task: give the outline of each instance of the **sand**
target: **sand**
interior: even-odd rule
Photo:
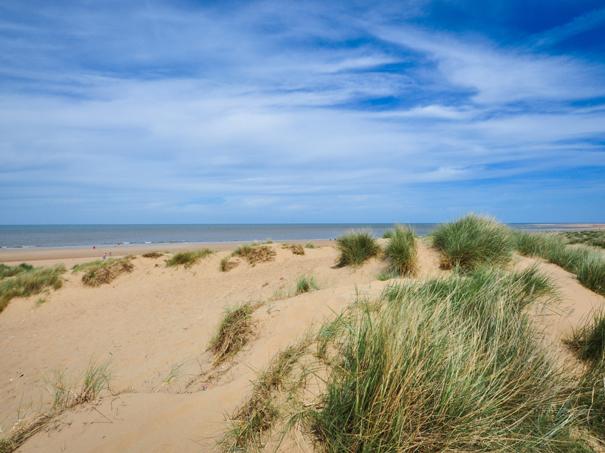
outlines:
[[[111,393],[104,394],[97,402],[80,406],[57,417],[50,426],[27,441],[19,451],[113,452],[118,451],[164,452],[217,451],[216,443],[226,428],[226,418],[246,399],[256,374],[265,368],[275,354],[304,336],[309,329],[333,317],[358,297],[377,297],[388,283],[376,280],[385,263],[375,258],[359,268],[334,268],[337,252],[331,244],[305,251],[305,256],[298,256],[276,244],[271,244],[277,253],[275,261],[251,266],[244,262],[227,273],[218,271],[220,260],[229,254],[229,246],[218,247],[216,253],[188,269],[164,267],[164,259],[134,258],[134,272],[119,277],[111,284],[93,288],[83,286],[80,274],[67,273],[64,287],[45,296],[46,304],[36,305],[37,296],[13,300],[0,316],[0,426],[5,434],[18,419],[30,417],[49,408],[53,400],[48,388],[57,372],[64,372],[67,379],[76,383],[91,361],[108,363],[112,372]],[[560,340],[605,302],[604,298],[584,289],[572,275],[556,266],[532,259],[517,257],[514,266],[521,268],[537,262],[559,288],[560,299],[556,306],[537,307],[532,315],[556,353],[565,356]],[[255,337],[221,372],[213,382],[199,377],[212,369],[212,359],[206,348],[222,317],[225,308],[250,301],[267,301],[254,315],[257,325]],[[92,258],[89,250],[36,251],[36,255],[0,255],[0,262],[9,256],[11,263],[26,260],[38,265],[63,262],[69,265]],[[419,279],[443,274],[436,252],[419,241]],[[320,290],[293,296],[296,279],[303,274],[315,276]],[[141,253],[130,249],[112,255]]]

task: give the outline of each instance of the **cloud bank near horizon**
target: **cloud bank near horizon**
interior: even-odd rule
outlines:
[[[556,7],[546,2],[493,2],[481,12],[476,2],[416,0],[398,4],[353,2],[337,6],[323,2],[204,2],[184,1],[126,2],[25,1],[0,5],[0,223],[166,223],[410,221],[444,221],[470,210],[489,213],[508,221],[605,221],[605,39],[605,10],[595,2],[563,3]]]

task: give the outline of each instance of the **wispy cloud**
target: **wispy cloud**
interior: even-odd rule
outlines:
[[[0,24],[0,185],[1,222],[55,222],[78,221],[149,222],[438,220],[466,209],[487,210],[510,219],[578,220],[602,209],[605,192],[593,170],[605,168],[604,63],[598,59],[586,60],[574,54],[554,54],[538,50],[529,35],[525,46],[512,46],[482,36],[447,32],[431,25],[423,2],[415,2],[398,14],[386,4],[371,9],[358,4],[340,7],[319,3],[281,5],[271,1],[208,7],[148,3],[143,9],[128,2],[65,9],[57,3],[27,1],[2,7],[5,19]],[[579,192],[579,180],[586,184],[580,205],[561,204],[559,213],[545,209],[558,191],[543,186],[544,181]],[[519,211],[508,209],[518,199]]]

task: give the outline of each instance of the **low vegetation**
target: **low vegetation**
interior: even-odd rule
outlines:
[[[385,249],[384,255],[388,263],[388,267],[390,272],[401,276],[414,275],[417,269],[417,252],[414,232],[410,228],[398,226],[391,233],[389,242]]]
[[[251,266],[255,266],[256,264],[271,261],[273,261],[276,255],[275,251],[272,247],[265,245],[244,245],[239,247],[233,252],[233,256],[237,256],[242,258],[246,260]]]
[[[175,254],[166,261],[166,267],[183,266],[188,269],[202,259],[207,257],[214,253],[209,249],[205,248],[203,249],[194,251],[180,252]]]
[[[570,244],[582,244],[591,246],[596,247],[605,248],[605,230],[590,230],[588,231],[576,231],[570,232],[560,233],[566,240]]]
[[[253,335],[254,331],[253,325],[252,314],[256,307],[249,303],[234,308],[228,309],[219,327],[217,332],[211,341],[208,349],[213,353],[215,365],[219,364],[236,354],[246,345]]]
[[[311,430],[327,451],[396,451],[400,452],[439,451],[571,451],[579,445],[571,436],[569,426],[577,420],[577,415],[569,406],[566,381],[550,361],[548,356],[536,340],[529,320],[522,307],[539,295],[538,286],[544,291],[544,279],[535,270],[514,274],[483,270],[422,283],[394,286],[386,292],[383,303],[371,309],[365,305],[351,316],[339,319],[347,325],[336,330],[333,339],[335,365],[332,369],[322,402],[307,411]]]
[[[314,277],[310,276],[303,275],[297,279],[295,294],[297,295],[309,292],[315,290],[319,289]]]
[[[27,263],[22,263],[16,266],[12,266],[0,263],[0,280],[7,277],[11,277],[21,273],[28,272],[33,270],[33,266]]]
[[[338,268],[350,265],[359,266],[369,259],[378,255],[380,251],[380,248],[373,236],[369,232],[361,231],[348,233],[338,238],[336,242],[337,247],[340,252],[340,256],[337,263]]]
[[[309,342],[305,340],[295,345],[290,346],[275,356],[265,371],[261,373],[255,383],[250,397],[235,413],[231,420],[231,427],[224,437],[221,443],[222,450],[230,452],[241,451],[250,451],[262,445],[261,436],[270,429],[280,413],[275,391],[283,388],[284,384],[297,362],[304,355]]]
[[[586,408],[586,414],[582,419],[586,427],[603,442],[605,442],[605,312],[599,310],[584,327],[575,331],[566,341],[568,346],[585,365],[584,371],[579,381],[576,399],[576,405]]]
[[[153,251],[145,253],[142,256],[146,258],[149,258],[154,259],[162,257],[164,254],[164,253],[156,251]]]
[[[103,260],[99,260],[74,266],[73,271],[76,272],[84,272],[82,279],[83,284],[87,286],[95,287],[112,282],[114,280],[120,275],[124,273],[130,273],[134,268],[131,257],[124,257],[119,259],[113,258]]]
[[[517,250],[524,255],[541,257],[550,262],[555,264],[576,275],[582,285],[600,294],[605,295],[605,256],[599,251],[583,246],[569,246],[559,235],[519,232],[515,232],[514,237]]]
[[[62,275],[65,271],[65,267],[61,265],[50,267],[32,268],[15,273],[11,276],[3,278],[0,282],[0,312],[2,312],[13,298],[18,297],[25,297],[38,294],[47,289],[59,289],[63,283]]]
[[[311,242],[309,242],[304,245],[305,248],[312,249],[316,248],[315,244]]]
[[[565,342],[581,361],[592,363],[599,361],[602,357],[605,350],[605,312],[598,312],[593,317],[589,323],[581,328],[574,331],[570,337]]]
[[[10,453],[16,450],[31,437],[46,427],[56,417],[67,410],[96,399],[102,391],[109,389],[110,374],[108,364],[97,364],[92,362],[85,372],[79,388],[75,388],[67,384],[62,373],[58,373],[55,380],[52,384],[53,404],[51,410],[38,416],[31,420],[22,422],[15,426],[9,436],[0,440],[0,453]]]
[[[291,250],[291,252],[295,255],[305,255],[305,251],[303,246],[299,244],[284,244],[283,243],[282,248]]]
[[[221,272],[227,272],[233,269],[239,265],[239,261],[233,260],[231,256],[225,256],[227,257],[222,258],[220,262],[220,268]]]
[[[471,214],[460,219],[455,222],[439,226],[432,234],[434,246],[441,252],[443,268],[457,268],[464,271],[468,271],[484,265],[502,266],[508,263],[512,257],[513,245],[510,229],[492,219]]]

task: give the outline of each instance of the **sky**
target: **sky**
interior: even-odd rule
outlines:
[[[492,215],[506,222],[605,222],[605,4],[601,1],[564,0],[422,1],[283,1],[7,0],[0,3],[0,224],[104,223],[438,222],[450,220],[470,211]]]

